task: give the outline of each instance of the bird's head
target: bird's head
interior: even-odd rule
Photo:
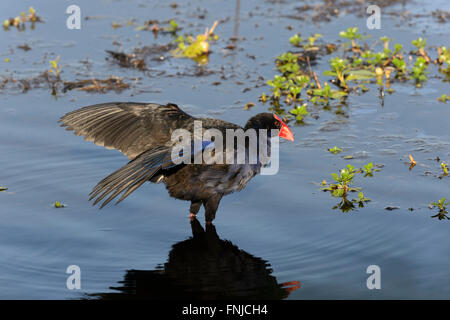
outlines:
[[[294,137],[292,132],[286,124],[282,121],[280,117],[275,114],[269,113],[259,113],[248,120],[245,129],[250,129],[248,128],[257,129],[265,129],[269,130],[278,128],[279,132],[278,136],[285,139],[290,141],[294,141]]]

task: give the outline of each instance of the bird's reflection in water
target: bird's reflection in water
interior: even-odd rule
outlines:
[[[240,249],[229,241],[220,239],[213,224],[206,225],[206,232],[196,218],[191,223],[193,237],[175,244],[170,252],[168,260],[162,268],[154,270],[128,270],[119,286],[111,287],[115,292],[89,294],[90,298],[109,299],[181,299],[185,298],[194,299],[284,299],[293,291],[299,289],[301,284],[297,281],[288,282],[279,284],[275,277],[271,275],[272,270],[267,262]]]

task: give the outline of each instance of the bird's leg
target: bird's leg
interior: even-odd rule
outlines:
[[[205,209],[205,217],[206,225],[212,224],[212,220],[213,221],[221,199],[221,196],[214,196],[203,202]]]
[[[191,220],[195,219],[196,215],[198,212],[201,206],[202,202],[199,200],[197,201],[191,201],[190,212],[190,218]]]

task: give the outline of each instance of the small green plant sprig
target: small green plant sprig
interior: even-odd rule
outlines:
[[[337,78],[337,85],[342,88],[347,90],[348,86],[347,82],[353,80],[368,80],[376,77],[375,72],[366,69],[356,68],[346,60],[338,57],[334,57],[330,61],[331,70],[328,70],[323,73],[326,76],[332,76]]]
[[[438,48],[438,57],[437,62],[439,66],[439,71],[443,74],[448,78],[450,78],[450,48],[444,47],[446,46],[442,46]],[[446,67],[444,67],[444,64],[446,64]]]
[[[342,152],[344,151],[340,148],[336,146],[332,147],[334,148],[330,148],[326,150],[329,151],[331,153],[336,155],[337,154],[341,152]]]
[[[297,56],[290,52],[286,52],[276,58],[276,62],[277,68],[284,76],[289,77],[297,76],[300,70],[300,67],[297,60]]]
[[[311,101],[315,104],[320,103],[329,104],[330,99],[341,99],[345,98],[348,94],[347,92],[339,90],[331,89],[331,88],[329,84],[325,82],[323,87],[320,89],[311,89],[307,91],[308,95],[312,96]]]
[[[391,80],[391,70],[397,71],[396,72],[395,78],[403,80],[407,80],[406,73],[407,75],[407,65],[402,54],[403,46],[399,43],[394,44],[394,50],[389,49],[389,42],[384,42],[384,47],[382,51],[378,52],[373,52],[370,50],[366,50],[361,52],[360,59],[360,64],[366,67],[366,69],[377,72],[377,68],[381,70],[381,76],[385,74],[387,80]],[[383,36],[381,39],[385,40]]]
[[[53,203],[53,207],[56,208],[62,208],[66,207],[66,205],[58,201],[56,201]]]
[[[425,49],[426,43],[426,39],[424,39],[421,37],[417,38],[419,39],[413,40],[412,39],[411,44],[417,48],[418,49],[412,52],[419,54],[420,51]]]
[[[281,72],[282,75],[275,75],[273,79],[267,81],[267,84],[272,87],[272,100],[278,101],[282,96],[286,96],[286,103],[290,104],[292,101],[296,101],[304,87],[305,88],[310,82],[310,78],[302,73],[298,63],[297,56],[290,52],[286,52],[276,58],[277,69]]]
[[[360,188],[354,188],[349,186],[354,183],[352,182],[356,172],[354,167],[348,164],[347,167],[340,170],[339,174],[333,173],[331,175],[333,179],[336,183],[331,183],[326,187],[320,189],[324,191],[329,191],[335,197],[346,197],[349,192],[360,191]]]
[[[10,27],[15,27],[18,29],[17,30],[21,31],[25,30],[25,26],[27,22],[31,22],[31,29],[34,29],[35,23],[38,22],[42,22],[42,20],[38,15],[37,17],[36,12],[33,7],[29,7],[28,12],[28,14],[25,14],[25,12],[21,12],[20,15],[13,18],[8,19],[4,20],[3,25],[4,30],[6,31],[10,30]]]
[[[351,211],[355,208],[353,201],[348,200],[347,196],[349,192],[354,192],[362,190],[359,188],[350,187],[350,184],[353,184],[353,179],[356,172],[354,167],[350,165],[347,165],[347,168],[341,169],[339,174],[333,173],[331,174],[332,178],[338,183],[330,183],[328,187],[322,188],[323,191],[330,191],[333,197],[341,198],[340,202],[331,209],[339,209],[345,213]]]
[[[299,106],[297,106],[289,111],[290,113],[294,115],[298,123],[303,121],[305,116],[309,115],[309,113],[307,109],[307,105],[305,102],[303,105]]]
[[[54,60],[50,60],[49,62],[51,67],[48,71],[49,73],[53,73],[59,81],[60,79],[61,67],[59,64],[60,57],[59,56]]]
[[[359,207],[364,207],[364,203],[372,201],[371,200],[371,199],[364,196],[363,192],[359,192],[358,195],[358,197],[354,199],[352,199],[353,202],[358,204]]]
[[[216,41],[219,37],[213,33],[219,22],[216,20],[211,28],[207,28],[204,34],[200,34],[195,37],[191,36],[184,37],[180,36],[173,41],[178,44],[178,47],[171,51],[172,55],[177,58],[187,58],[191,59],[195,61],[200,65],[204,65],[208,63],[208,57],[210,45],[210,41]],[[176,30],[178,26],[176,22],[171,24],[171,28]]]
[[[437,101],[444,103],[446,103],[449,99],[450,101],[450,95],[444,94],[440,97],[436,99],[439,100]]]
[[[356,27],[351,27],[346,30],[347,31],[342,31],[339,33],[340,37],[348,39],[351,41],[352,48],[357,48],[360,46],[357,46],[356,40],[362,39],[364,37],[359,33],[358,32],[358,28]]]
[[[178,23],[174,20],[173,19],[169,21],[169,25],[166,29],[167,32],[174,34],[176,34],[179,29],[180,29]]]
[[[443,172],[443,176],[448,176],[449,174],[448,169],[448,165],[444,162],[443,161],[440,165]]]
[[[321,34],[315,33],[307,38],[307,43],[300,35],[296,34],[288,39],[290,40],[289,41],[293,46],[302,48],[306,50],[310,49],[314,47],[317,40],[324,36]]]
[[[290,38],[289,41],[292,45],[297,47],[301,47],[301,43],[305,40],[302,37],[297,34],[296,34]]]
[[[323,35],[321,34],[316,33],[313,35],[308,37],[308,45],[307,43],[306,48],[311,48],[315,46],[315,43],[318,39],[323,37]]]
[[[279,75],[275,75],[273,79],[267,81],[267,84],[271,87],[272,95],[273,98],[278,100],[281,96],[282,92],[287,89],[287,78]]]
[[[417,87],[421,87],[423,82],[427,81],[427,75],[426,77],[428,65],[426,59],[421,56],[418,56],[411,71],[411,79],[415,80],[416,86]]]
[[[373,163],[369,163],[361,168],[357,169],[353,166],[349,164],[347,167],[340,170],[339,174],[335,173],[330,174],[335,182],[327,184],[327,183],[324,179],[321,184],[322,186],[321,190],[326,192],[330,192],[333,197],[343,198],[333,209],[339,209],[344,212],[347,212],[354,209],[354,204],[358,204],[360,207],[364,207],[364,203],[371,201],[371,199],[365,197],[360,187],[353,187],[351,186],[354,182],[355,175],[359,173],[363,173],[365,177],[368,176],[372,176],[374,171],[381,171],[378,169],[373,169]],[[350,192],[359,192],[358,197],[350,201],[347,197]]]
[[[382,171],[380,169],[376,168],[374,168],[374,166],[372,162],[371,162],[366,165],[363,166],[360,170],[361,173],[364,173],[364,177],[372,177],[374,172]]]
[[[446,202],[446,198],[444,197],[442,198],[436,202],[433,202],[429,204],[430,209],[437,207],[439,210],[438,214],[437,214],[431,217],[437,217],[439,220],[446,219],[450,220],[450,217],[447,216],[448,212],[446,207],[449,205],[450,205],[450,202]]]

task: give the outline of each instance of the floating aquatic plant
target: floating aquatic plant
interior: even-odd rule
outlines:
[[[56,77],[58,79],[60,79],[61,68],[59,64],[60,57],[59,56],[54,60],[50,60],[50,62],[49,62],[51,67],[48,71],[49,73],[53,73]]]
[[[360,188],[354,188],[349,186],[353,183],[353,179],[355,175],[355,171],[353,166],[348,165],[348,167],[340,170],[339,174],[333,173],[331,175],[333,179],[336,183],[331,183],[326,187],[320,189],[324,191],[328,191],[335,197],[342,197],[346,196],[350,192],[360,191]]]
[[[316,41],[318,40],[316,39],[323,37],[323,35],[321,34],[316,33],[313,35],[308,37],[308,47],[310,47],[310,48],[314,46]]]
[[[450,100],[450,95],[444,94],[440,97],[436,99],[441,102],[446,103],[447,100]]]
[[[174,34],[180,29],[177,22],[173,19],[169,21],[169,25],[166,29],[167,32]]]
[[[356,42],[356,40],[362,39],[364,37],[359,33],[358,32],[358,28],[356,27],[351,27],[346,30],[347,31],[342,31],[339,33],[340,37],[348,39],[351,41],[352,48],[358,48],[358,46]]]
[[[327,149],[330,153],[337,154],[341,152],[343,152],[343,150],[342,149],[337,147],[338,146],[335,146],[332,148]]]
[[[376,75],[375,73],[369,70],[363,69],[357,69],[350,64],[347,60],[339,58],[340,57],[335,57],[330,60],[330,65],[332,70],[328,70],[324,72],[324,76],[332,76],[337,78],[337,84],[344,89],[348,89],[347,81],[355,80],[366,80],[374,78]]]
[[[62,208],[66,207],[66,205],[58,201],[56,201],[53,203],[53,207],[56,208]]]
[[[197,35],[196,37],[189,36],[185,37],[181,36],[176,39],[177,44],[178,42],[178,47],[172,51],[173,56],[179,58],[189,58],[197,62],[201,65],[208,63],[208,58],[209,50],[210,46],[209,41],[213,40],[217,40],[218,36],[213,36],[214,31],[219,21],[215,21],[213,25],[210,29],[207,28],[204,34]]]
[[[299,47],[303,41],[304,41],[302,37],[301,37],[297,34],[296,34],[290,38],[289,41],[292,45]]]
[[[437,62],[439,66],[439,71],[443,74],[448,78],[450,78],[450,49],[444,46],[440,47],[439,46],[437,50],[438,52],[438,57]],[[446,67],[443,65],[446,64]]]
[[[297,121],[302,122],[305,116],[309,115],[308,111],[307,110],[307,105],[306,103],[300,106],[297,106],[289,111],[291,114],[295,115]]]
[[[21,12],[19,16],[17,16],[14,18],[7,19],[3,22],[3,26],[4,30],[8,31],[11,27],[15,27],[20,31],[25,30],[26,23],[30,22],[31,24],[31,28],[34,29],[34,26],[36,22],[42,22],[42,20],[38,15],[37,17],[36,12],[33,7],[29,7],[28,12],[28,14],[25,14],[25,12]]]
[[[450,217],[447,216],[448,212],[446,207],[449,205],[450,205],[450,202],[446,202],[446,198],[444,197],[442,198],[436,202],[433,202],[429,204],[430,209],[437,207],[439,210],[438,214],[437,214],[431,217],[437,217],[439,220],[446,219],[450,220]]]
[[[312,96],[311,101],[316,104],[317,103],[326,103],[328,104],[330,99],[340,99],[345,98],[348,94],[347,92],[333,89],[332,90],[328,83],[325,83],[323,87],[324,88],[310,90],[309,89],[308,94]]]
[[[364,207],[364,203],[372,201],[371,200],[371,199],[364,196],[363,192],[359,192],[358,195],[358,197],[352,200],[353,202],[358,204],[359,206],[360,207]]]
[[[426,59],[421,56],[418,56],[415,62],[411,72],[411,79],[415,80],[416,86],[421,88],[423,81],[424,83],[427,79],[426,72],[427,74],[426,70],[428,66]]]
[[[354,203],[358,204],[360,207],[364,207],[364,203],[371,201],[371,199],[365,197],[360,187],[352,187],[356,174],[361,173],[365,176],[372,176],[374,171],[381,171],[378,169],[374,169],[374,165],[370,163],[358,169],[349,164],[346,168],[341,169],[338,173],[331,173],[334,182],[328,183],[324,179],[321,184],[321,191],[330,192],[333,197],[343,198],[341,200],[333,209],[339,209],[344,212],[347,212],[354,209]],[[349,192],[359,192],[357,197],[351,201],[347,199]]]
[[[374,166],[372,162],[371,162],[366,165],[365,165],[359,170],[363,173],[366,178],[367,176],[372,177],[374,172],[381,171],[380,169],[376,168],[374,168]]]
[[[443,173],[443,176],[448,176],[449,174],[448,169],[448,165],[446,163],[442,162],[440,165],[442,169]]]

